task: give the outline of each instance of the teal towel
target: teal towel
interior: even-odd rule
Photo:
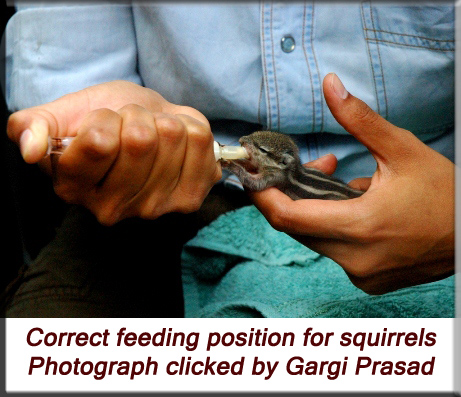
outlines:
[[[432,283],[403,289],[380,296],[370,296],[354,286],[340,266],[333,261],[310,250],[287,235],[273,229],[259,211],[252,205],[225,214],[203,229],[190,241],[186,244],[182,253],[182,271],[186,317],[283,317],[287,318],[308,317],[355,317],[427,317],[454,317],[454,281],[454,276]]]

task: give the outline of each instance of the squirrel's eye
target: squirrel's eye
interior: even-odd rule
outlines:
[[[260,146],[259,149],[261,152],[267,154],[269,151],[263,147]]]

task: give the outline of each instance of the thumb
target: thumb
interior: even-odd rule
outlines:
[[[21,110],[12,114],[8,119],[7,128],[8,137],[19,146],[22,156],[27,163],[36,163],[44,158],[47,152],[49,136],[59,136],[72,135],[72,131],[68,131],[69,127],[69,121],[74,115],[81,114],[83,103],[79,104],[78,101],[73,101],[73,106],[70,106],[70,101],[67,101],[65,96],[53,102]]]
[[[22,156],[27,163],[35,163],[39,161],[46,155],[48,144],[48,136],[53,136],[57,135],[57,123],[52,113],[48,110],[46,105],[43,106],[25,109],[14,113],[9,117],[7,125],[7,133],[10,139],[19,145]]]
[[[397,160],[408,156],[410,151],[422,143],[411,132],[395,126],[375,112],[365,103],[348,92],[340,80],[334,73],[330,73],[324,79],[323,84],[324,96],[332,114],[335,118],[348,132],[359,140],[371,153],[379,165],[385,165],[391,168],[399,163]]]
[[[22,156],[27,163],[35,163],[41,160],[46,154],[48,146],[48,136],[70,136],[74,135],[79,122],[89,109],[89,102],[88,95],[84,89],[77,92],[71,93],[59,98],[54,101],[41,105],[21,110],[14,113],[9,117],[7,125],[7,134],[10,139],[19,145]]]

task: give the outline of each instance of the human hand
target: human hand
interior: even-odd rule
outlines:
[[[294,201],[275,188],[251,194],[255,204],[274,228],[287,233],[308,247],[332,259],[342,266],[354,285],[371,294],[381,294],[406,287],[438,280],[454,273],[454,164],[423,143],[410,132],[393,125],[381,117],[364,103],[347,92],[336,75],[330,74],[325,77],[323,84],[325,98],[333,115],[341,125],[367,147],[377,161],[377,169],[372,178],[359,179],[350,183],[353,187],[368,191],[359,198],[341,201],[313,200],[300,200]],[[336,166],[336,159],[332,156],[327,156],[309,164],[331,174]]]
[[[41,163],[47,167],[46,153],[48,136],[75,136],[73,142],[60,157],[56,169],[55,192],[66,201],[83,205],[93,212],[102,224],[111,225],[122,219],[134,216],[152,220],[168,212],[191,212],[199,209],[210,188],[221,178],[221,168],[215,160],[213,149],[213,138],[208,121],[200,112],[192,108],[173,104],[154,91],[127,81],[115,81],[97,85],[69,94],[50,103],[18,111],[9,117],[7,129],[9,137],[19,145],[24,160],[29,163]]]

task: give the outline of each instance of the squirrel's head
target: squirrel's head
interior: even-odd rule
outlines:
[[[299,163],[299,152],[297,146],[291,138],[284,134],[270,131],[257,131],[249,135],[241,137],[239,141],[242,146],[246,148],[250,156],[250,160],[253,164],[257,164],[266,168],[287,170],[295,168]]]

